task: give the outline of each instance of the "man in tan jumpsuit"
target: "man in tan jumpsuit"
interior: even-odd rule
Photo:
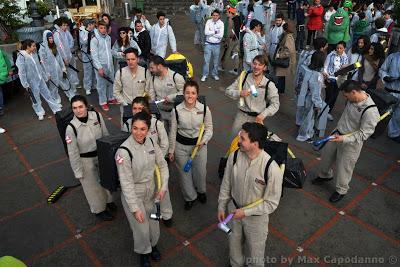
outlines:
[[[269,216],[277,207],[281,197],[283,178],[283,174],[278,165],[275,161],[270,162],[268,169],[266,168],[271,157],[262,148],[267,137],[267,130],[262,124],[246,122],[240,132],[239,147],[237,154],[236,162],[234,165],[234,152],[229,157],[220,190],[218,202],[218,218],[221,223],[225,219],[225,210],[227,210],[235,215],[231,223],[231,228],[232,232],[229,237],[230,257],[230,265],[233,267],[241,267],[246,265],[253,266],[264,266],[264,256],[266,240],[267,241]],[[260,203],[251,208],[242,208],[260,199],[264,200]],[[245,260],[244,240],[249,252],[249,258]],[[265,171],[267,171],[267,181],[265,181]],[[231,203],[228,208],[229,201]]]
[[[131,104],[134,98],[138,96],[143,96],[146,92],[146,86],[148,82],[150,77],[150,73],[144,68],[138,65],[139,58],[138,55],[138,51],[134,48],[129,48],[124,51],[126,59],[128,66],[118,70],[116,73],[114,82],[113,93],[116,100],[120,103],[121,119],[121,124],[122,126],[123,107]]]
[[[169,176],[168,167],[163,155],[157,143],[146,137],[148,129],[150,125],[150,115],[144,112],[141,112],[134,115],[132,119],[134,124],[132,134],[121,146],[117,151],[115,158],[122,191],[121,198],[124,210],[133,233],[134,245],[134,251],[140,255],[141,263],[142,266],[149,266],[149,253],[153,260],[160,260],[161,255],[156,247],[160,233],[158,221],[149,218],[150,213],[154,212],[155,208],[155,197],[159,197],[162,200],[167,189]],[[160,191],[157,192],[156,181],[154,172],[156,163],[160,169],[162,185]],[[146,125],[146,129],[142,128],[135,129],[135,121],[144,122],[140,125]],[[138,136],[137,131],[141,131]],[[140,141],[140,134],[142,138]]]
[[[162,118],[166,123],[167,131],[168,129],[169,123],[174,101],[177,95],[183,95],[183,87],[185,82],[184,77],[180,74],[168,68],[165,63],[164,59],[159,56],[154,56],[150,61],[149,65],[149,69],[152,75],[146,87],[146,89],[149,93],[151,100],[155,101],[164,100],[166,101],[158,105]]]
[[[103,188],[98,182],[99,178],[97,150],[96,140],[109,134],[102,116],[94,111],[87,111],[87,102],[85,98],[79,95],[75,95],[71,100],[71,104],[75,115],[66,130],[65,140],[67,144],[68,154],[70,162],[74,175],[81,183],[86,198],[90,207],[91,212],[96,214],[100,218],[104,220],[111,220],[112,216],[106,210],[107,205],[111,209],[115,209],[115,205],[112,201],[112,197],[109,191]],[[87,117],[78,118],[76,114],[79,112],[84,115],[86,108]]]
[[[340,87],[343,94],[347,101],[345,108],[333,134],[335,138],[328,142],[322,153],[319,176],[312,181],[313,184],[320,185],[333,179],[333,171],[332,166],[336,161],[336,190],[329,199],[332,202],[339,202],[349,190],[349,185],[355,165],[359,157],[363,144],[374,132],[380,116],[379,112],[372,99],[362,88],[360,83],[352,80],[348,80]]]
[[[240,77],[237,78],[233,84],[226,89],[226,94],[234,99],[241,98],[238,105],[239,110],[235,118],[232,128],[232,132],[231,139],[233,139],[237,134],[241,128],[242,124],[246,122],[254,122],[263,123],[266,118],[274,115],[278,111],[280,103],[279,102],[279,96],[278,91],[274,83],[269,81],[264,75],[267,67],[267,61],[262,55],[258,55],[253,59],[252,64],[253,73],[249,73],[245,81],[241,93],[240,90]],[[257,96],[253,96],[250,91],[252,84],[257,89]],[[267,83],[269,88],[266,90]]]
[[[171,126],[169,138],[169,157],[171,161],[176,160],[176,164],[178,170],[181,189],[185,202],[185,209],[189,211],[198,197],[201,203],[206,203],[206,180],[207,148],[207,144],[210,140],[213,134],[212,116],[209,108],[205,106],[197,100],[198,92],[198,83],[193,81],[186,82],[184,91],[185,97],[185,101],[178,105],[171,111]],[[193,165],[189,172],[185,172],[183,169],[191,154],[196,144],[199,135],[201,124],[204,122],[205,128],[204,133],[200,142],[198,153],[193,160]],[[190,96],[192,103],[187,104],[187,94],[189,91],[193,93],[197,91],[196,96],[192,95]],[[178,115],[178,122],[177,120],[176,111]]]

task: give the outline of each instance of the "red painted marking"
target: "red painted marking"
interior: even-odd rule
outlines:
[[[44,202],[40,202],[30,207],[19,210],[14,213],[10,215],[5,216],[1,218],[0,219],[0,223],[3,223],[16,217],[24,213],[28,212],[44,205],[46,203]]]

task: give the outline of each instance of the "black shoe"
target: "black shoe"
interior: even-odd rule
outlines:
[[[204,204],[205,203],[207,202],[207,198],[206,193],[198,193],[198,198],[200,202]]]
[[[150,259],[149,254],[140,254],[140,266],[143,267],[151,267]]]
[[[106,204],[107,208],[111,211],[117,211],[117,205],[113,202],[108,203]]]
[[[152,252],[150,254],[151,259],[157,262],[161,260],[161,254],[155,245],[153,248],[152,246]]]
[[[324,184],[324,183],[332,180],[333,178],[334,177],[328,178],[324,178],[318,177],[312,180],[312,184],[316,185],[320,185]]]
[[[104,211],[97,214],[96,213],[96,217],[97,217],[102,220],[105,221],[109,221],[113,220],[114,217],[107,211],[106,210]]]
[[[185,205],[184,208],[185,210],[189,210],[193,207],[195,200],[191,201],[185,201]]]
[[[345,195],[346,194],[339,194],[339,193],[335,191],[331,196],[329,199],[330,202],[335,203],[341,200]]]
[[[172,218],[171,218],[167,220],[164,220],[163,218],[163,222],[165,226],[165,227],[169,228],[172,227]]]

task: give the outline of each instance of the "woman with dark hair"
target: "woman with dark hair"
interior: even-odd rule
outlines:
[[[178,170],[181,189],[185,202],[185,210],[190,210],[197,199],[203,204],[207,202],[206,191],[206,175],[207,153],[207,144],[210,140],[213,134],[213,128],[211,112],[207,106],[198,101],[199,90],[199,86],[197,82],[190,80],[185,83],[183,91],[184,97],[184,101],[175,107],[171,113],[171,117],[169,156],[170,161],[176,160],[176,165]],[[199,151],[193,160],[193,164],[188,172],[184,171],[185,163],[191,158],[191,154],[196,145]],[[204,127],[204,134],[201,134],[202,127]]]
[[[127,65],[124,55],[125,57],[124,51],[128,48],[132,47],[138,50],[138,55],[142,54],[141,53],[141,50],[138,45],[136,41],[127,34],[131,30],[127,27],[122,27],[117,31],[119,32],[119,36],[117,40],[113,45],[112,50],[113,51],[111,51],[116,63],[114,68],[115,72],[119,69],[126,66]]]
[[[325,127],[318,127],[319,126],[326,126],[326,118],[323,124],[321,113],[327,114],[327,110],[323,108],[327,106],[322,99],[321,94],[322,88],[324,85],[324,78],[322,74],[322,68],[323,70],[326,54],[321,51],[315,51],[312,56],[310,65],[305,67],[305,72],[300,92],[297,101],[297,111],[296,118],[298,118],[301,123],[298,125],[300,126],[298,135],[296,140],[303,142],[312,139],[314,135],[314,124],[316,115],[319,121],[317,127],[318,129],[324,131]]]
[[[133,233],[134,245],[134,250],[140,257],[140,266],[150,266],[150,258],[155,261],[160,261],[161,255],[157,248],[157,244],[160,236],[159,221],[154,219],[150,218],[150,214],[155,210],[155,203],[162,202],[166,194],[169,176],[168,167],[161,150],[157,143],[147,136],[151,125],[151,116],[146,112],[138,112],[132,118],[132,129],[131,134],[125,142],[117,150],[115,159],[122,191],[121,196],[122,204],[131,229]],[[158,168],[159,176],[155,179],[155,173]]]
[[[383,46],[379,43],[372,43],[369,48],[368,52],[363,58],[361,65],[362,65],[358,72],[357,80],[360,82],[363,89],[376,89],[377,82],[379,78],[379,70],[384,61],[385,57]]]
[[[360,36],[354,44],[348,53],[348,64],[354,64],[354,63],[363,61],[365,54],[367,54],[371,44],[370,43],[369,38],[366,36]],[[357,80],[358,78],[358,69],[356,69],[351,72],[349,72],[347,77],[348,79]]]
[[[74,116],[66,129],[65,137],[70,163],[75,177],[81,183],[86,198],[90,207],[91,212],[104,221],[108,221],[114,218],[106,209],[115,210],[116,206],[113,202],[111,193],[100,185],[99,180],[99,176],[96,140],[109,134],[102,115],[96,111],[88,111],[88,103],[86,98],[80,95],[76,95],[71,100],[71,106]]]
[[[289,59],[289,66],[285,68],[281,66],[275,66],[275,74],[277,78],[277,83],[276,85],[280,94],[285,94],[285,76],[289,76],[295,73],[296,59],[296,52],[294,36],[293,35],[294,27],[293,23],[289,21],[282,26],[284,31],[282,35],[275,54],[274,59]]]
[[[19,51],[17,56],[16,65],[18,69],[18,74],[21,84],[28,92],[32,101],[32,106],[34,110],[37,115],[39,120],[44,120],[45,111],[41,104],[41,96],[45,99],[54,114],[61,110],[61,105],[52,97],[50,92],[46,84],[50,77],[46,74],[45,70],[39,60],[36,50],[36,45],[34,41],[30,39],[22,41],[22,50]]]
[[[102,13],[101,19],[105,21],[107,25],[107,31],[111,38],[111,42],[113,45],[118,38],[118,33],[119,25],[113,20],[109,14],[105,13],[103,15]]]
[[[163,156],[167,156],[169,144],[168,136],[162,121],[152,116],[151,118],[151,122],[147,137],[151,138],[152,140],[158,144],[162,152]],[[162,219],[166,227],[172,227],[172,216],[173,212],[169,194],[168,187],[164,199],[160,203]],[[147,97],[140,96],[135,98],[132,102],[132,113],[136,114],[143,111],[151,115],[149,101]],[[123,126],[123,131],[130,132],[132,131],[132,119],[128,119]]]

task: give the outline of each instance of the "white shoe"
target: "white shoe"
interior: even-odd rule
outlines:
[[[2,134],[6,132],[6,130],[5,129],[0,127],[0,134]]]
[[[38,118],[39,122],[40,121],[44,120],[44,115],[39,115]]]
[[[201,82],[205,82],[207,78],[207,76],[202,76],[201,78]]]
[[[217,82],[218,81],[221,79],[217,76],[214,76],[214,78]]]
[[[91,94],[91,90],[86,90],[86,95],[90,95]]]
[[[328,112],[327,118],[329,121],[333,121],[334,120],[333,116],[329,113]]]
[[[77,86],[76,84],[76,89],[81,89],[82,87],[82,86],[78,84]]]
[[[236,71],[233,69],[229,71],[229,73],[234,75],[238,75],[238,71]]]
[[[220,66],[219,65],[218,70],[223,72],[224,71],[226,70],[222,67]]]

